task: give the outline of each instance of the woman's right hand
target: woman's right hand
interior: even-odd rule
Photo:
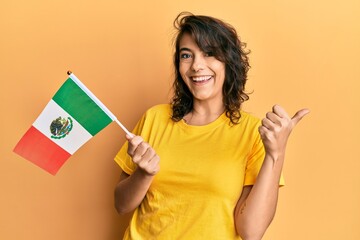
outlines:
[[[133,162],[137,165],[139,170],[140,170],[147,175],[153,176],[157,174],[160,169],[159,162],[160,162],[160,158],[156,153],[154,149],[139,136],[132,136],[126,135],[126,137],[129,143],[128,146],[128,153],[132,158]]]

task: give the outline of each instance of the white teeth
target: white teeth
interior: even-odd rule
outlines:
[[[198,82],[209,80],[211,77],[212,76],[200,76],[198,77],[192,77],[192,80]]]

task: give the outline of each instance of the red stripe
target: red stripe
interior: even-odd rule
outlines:
[[[37,165],[53,175],[55,175],[68,158],[72,155],[67,152],[59,146],[52,141],[38,130],[32,126],[30,128],[20,140],[16,146],[13,151],[21,156]]]

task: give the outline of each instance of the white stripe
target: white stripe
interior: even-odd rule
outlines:
[[[114,114],[96,97],[79,79],[72,73],[69,76],[88,96],[106,113],[113,121],[116,120],[116,118]]]
[[[92,138],[92,135],[88,132],[69,114],[60,107],[57,103],[52,100],[50,101],[40,115],[35,121],[32,125],[36,128],[51,140],[58,145],[71,154],[73,154],[77,150],[90,139]],[[63,138],[57,139],[51,138],[52,134],[50,128],[52,121],[59,117],[67,119],[69,116],[72,120],[73,127],[70,132]]]

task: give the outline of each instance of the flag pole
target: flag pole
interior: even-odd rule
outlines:
[[[115,119],[115,121],[122,129],[126,134],[132,138],[133,136],[134,138],[134,134],[133,134],[127,130],[125,126],[117,119]]]
[[[94,101],[98,101],[98,103],[104,107],[107,111],[106,112],[110,113],[112,115],[112,119],[118,124],[125,133],[131,137],[134,137],[134,134],[133,134],[127,130],[127,128],[117,119],[115,115],[110,112],[111,111],[107,109],[100,101],[101,100],[99,100],[95,97]],[[67,72],[67,73],[69,76],[73,74],[69,69]]]

